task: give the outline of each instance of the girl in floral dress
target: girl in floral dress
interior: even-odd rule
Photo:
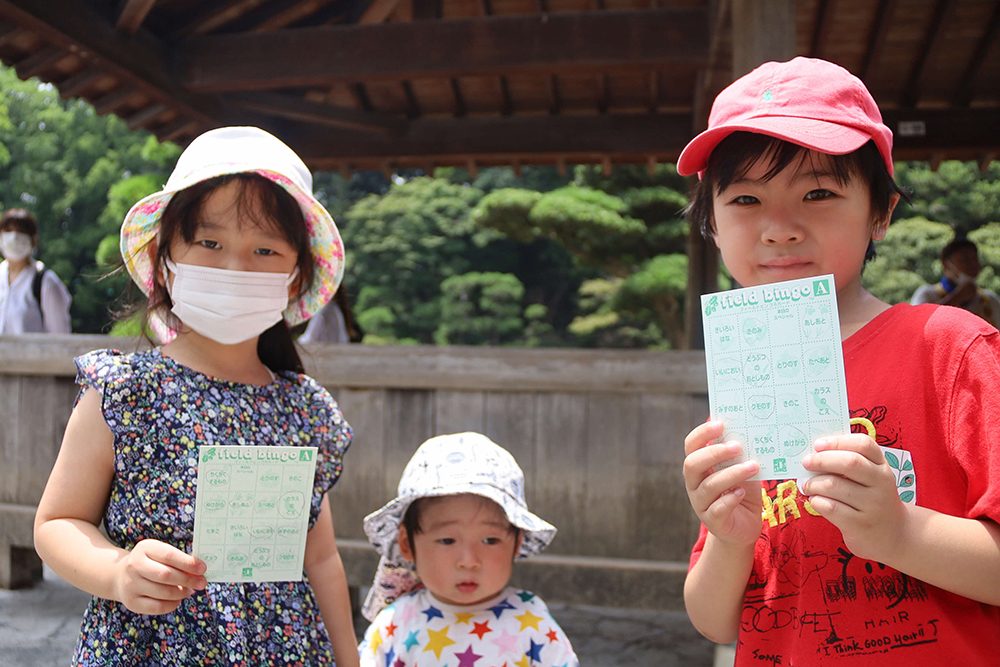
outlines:
[[[312,178],[302,161],[282,142],[257,128],[233,127],[207,131],[188,146],[163,190],[140,201],[129,212],[122,227],[121,249],[129,273],[148,298],[145,321],[163,346],[131,354],[103,349],[76,359],[81,392],[68,423],[63,443],[36,514],[35,541],[39,554],[62,578],[94,595],[83,622],[74,665],[334,665],[359,664],[346,577],[336,544],[327,493],[339,477],[352,432],[328,391],[304,374],[288,328],[314,314],[333,296],[343,274],[343,249],[334,221],[311,193]],[[317,452],[302,580],[261,583],[207,583],[205,563],[191,554],[199,445],[316,446]]]

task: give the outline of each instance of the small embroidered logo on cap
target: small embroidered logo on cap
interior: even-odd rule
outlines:
[[[772,99],[772,94],[770,89],[768,89],[764,91],[763,96],[763,100],[766,102],[770,102]]]

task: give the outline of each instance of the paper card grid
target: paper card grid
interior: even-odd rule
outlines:
[[[744,446],[741,456],[729,464],[755,459],[762,469],[753,479],[796,479],[811,476],[801,465],[802,458],[813,451],[813,443],[821,436],[849,433],[850,428],[839,321],[833,275],[829,275],[702,295],[702,307],[711,416],[725,423],[725,431],[719,442],[737,440]]]
[[[316,447],[200,446],[199,451],[198,483],[196,501],[193,553],[207,563],[206,580],[217,582],[301,581],[317,451]]]

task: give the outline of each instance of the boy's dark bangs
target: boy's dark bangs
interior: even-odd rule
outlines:
[[[759,163],[767,164],[767,169],[762,177],[762,181],[770,181],[793,163],[800,166],[807,161],[814,162],[813,152],[808,148],[768,135],[746,132],[734,132],[719,143],[712,153],[707,169],[714,182],[716,194],[722,191],[734,182],[742,179]],[[845,155],[824,155],[829,161],[829,170],[837,182],[842,186],[863,172],[859,159],[859,150]]]

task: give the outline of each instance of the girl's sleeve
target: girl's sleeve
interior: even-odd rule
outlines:
[[[326,389],[310,378],[313,393],[308,418],[312,425],[312,445],[318,448],[314,491],[320,497],[336,484],[343,469],[343,458],[352,440],[353,432],[333,398]]]
[[[122,385],[127,379],[123,377],[125,367],[123,354],[117,350],[97,350],[78,357],[74,361],[77,368],[76,382],[81,388],[76,400],[78,401],[85,391],[89,388],[95,389],[102,397],[102,406],[107,399],[109,392]]]
[[[539,631],[543,638],[543,642],[538,652],[543,667],[579,667],[579,661],[568,637],[552,616],[544,602],[536,596],[534,600],[543,612],[544,620],[539,623]]]

